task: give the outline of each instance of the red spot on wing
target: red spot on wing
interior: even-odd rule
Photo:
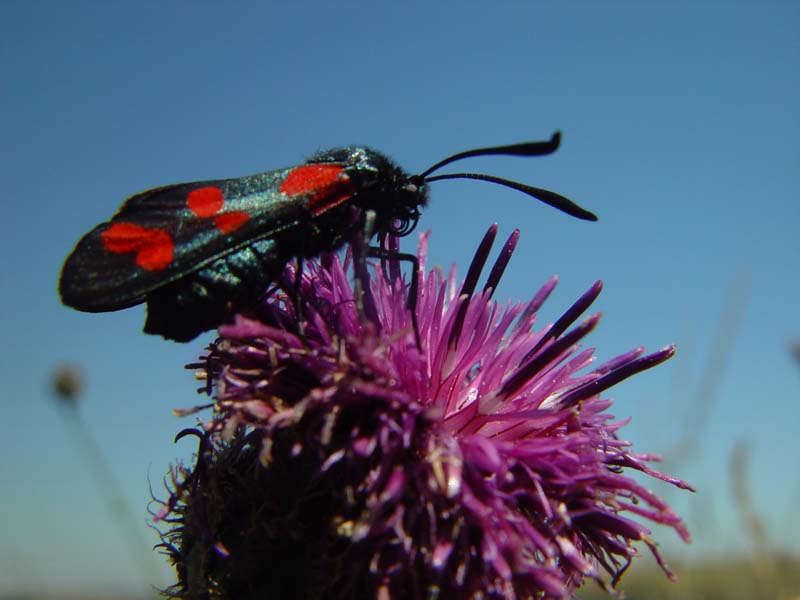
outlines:
[[[315,215],[319,215],[336,206],[345,202],[352,196],[354,190],[351,180],[344,171],[344,166],[333,164],[320,164],[318,165],[306,165],[298,167],[291,171],[280,186],[280,191],[285,195],[309,194],[308,207]]]
[[[240,211],[234,211],[222,214],[215,217],[214,221],[217,228],[223,233],[229,233],[237,229],[249,220],[249,216],[246,212]]]
[[[242,211],[234,211],[218,214],[224,205],[225,199],[222,190],[214,185],[192,190],[187,197],[187,207],[199,218],[214,218],[214,225],[223,233],[229,233],[237,229],[250,219],[249,215]]]
[[[294,195],[319,192],[339,181],[344,169],[341,165],[331,164],[313,164],[298,167],[292,170],[280,185],[280,192],[290,196]]]
[[[203,218],[214,216],[222,207],[224,203],[224,195],[220,188],[212,186],[192,190],[187,197],[187,205],[192,212],[197,216]]]
[[[158,229],[151,229],[131,223],[120,222],[112,224],[106,231],[99,235],[106,250],[117,254],[136,253],[135,264],[148,271],[157,271],[165,269],[173,260],[174,244],[169,234],[165,231]]]

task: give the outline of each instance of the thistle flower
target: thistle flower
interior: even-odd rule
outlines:
[[[502,306],[490,299],[517,242],[518,230],[506,242],[481,291],[475,290],[497,230],[493,225],[484,238],[463,283],[426,268],[427,233],[420,238],[417,312],[422,344],[417,345],[406,301],[408,291],[394,262],[357,277],[364,290],[361,311],[347,274],[348,261],[331,254],[307,263],[298,283],[294,267],[287,267],[282,285],[256,310],[219,329],[220,337],[196,366],[214,398],[214,418],[204,424],[196,466],[173,471],[172,494],[159,516],[176,525],[163,544],[178,568],[179,581],[169,593],[190,598],[566,598],[588,577],[604,584],[604,572],[615,582],[637,553],[634,543],[643,541],[670,574],[641,519],[667,525],[688,542],[688,530],[662,500],[624,473],[636,470],[688,490],[688,484],[648,468],[652,455],[633,453],[617,432],[624,423],[606,412],[612,402],[599,396],[609,387],[672,356],[673,346],[648,355],[639,347],[590,370],[594,351],[577,345],[599,322],[599,314],[574,325],[602,290],[598,281],[552,325],[534,328],[537,312],[557,283],[552,277],[529,302]]]

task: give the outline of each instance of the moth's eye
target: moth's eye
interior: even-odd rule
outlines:
[[[400,237],[407,235],[413,231],[417,224],[419,216],[418,214],[412,214],[412,215],[394,219],[388,231],[393,235]]]

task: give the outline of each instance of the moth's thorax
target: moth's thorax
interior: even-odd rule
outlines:
[[[417,181],[394,162],[383,154],[367,146],[349,146],[320,152],[309,159],[307,163],[336,163],[345,165],[345,172],[352,182],[355,190],[352,199],[352,204],[360,208],[373,211],[376,216],[376,229],[396,233],[400,231],[407,233],[408,223],[415,224],[419,214],[419,208],[427,203],[428,192],[426,185]],[[406,223],[405,227],[399,227],[402,223]]]

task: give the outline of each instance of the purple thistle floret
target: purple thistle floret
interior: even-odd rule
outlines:
[[[648,355],[639,347],[588,371],[594,351],[577,345],[600,321],[596,314],[574,325],[602,290],[598,281],[553,324],[534,329],[537,312],[557,283],[552,277],[528,303],[500,305],[490,299],[519,238],[516,230],[507,241],[482,290],[476,287],[498,228],[492,226],[484,239],[463,283],[458,287],[453,270],[446,279],[437,269],[426,272],[427,233],[421,237],[417,310],[422,349],[417,346],[406,301],[408,290],[393,263],[370,270],[360,311],[344,264],[333,254],[307,263],[299,285],[301,316],[295,315],[295,271],[288,266],[281,291],[272,294],[258,311],[223,327],[201,366],[215,400],[213,419],[206,424],[197,465],[175,475],[175,492],[161,516],[171,512],[179,527],[164,540],[178,567],[183,594],[200,578],[208,598],[284,597],[353,598],[565,598],[588,578],[603,584],[603,571],[615,582],[637,553],[634,542],[643,541],[669,574],[642,518],[671,527],[687,542],[690,534],[665,502],[623,472],[631,468],[688,490],[687,484],[646,467],[655,456],[632,453],[616,432],[625,423],[606,413],[612,401],[598,397],[609,387],[672,356],[673,346]],[[190,559],[188,547],[205,547],[204,560]]]

